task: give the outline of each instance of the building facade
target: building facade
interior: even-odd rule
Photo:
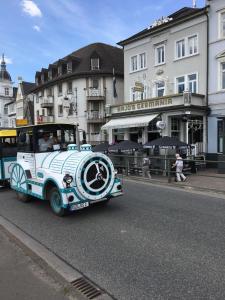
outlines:
[[[35,95],[34,107],[35,123],[67,122],[71,123],[74,122],[79,123],[79,128],[83,130],[83,140],[94,145],[104,141],[105,137],[101,134],[100,130],[105,121],[105,107],[122,102],[123,96],[123,53],[122,49],[101,43],[95,43],[80,49],[61,59],[49,65],[47,69],[43,68],[41,71],[36,73],[36,86],[33,92]]]
[[[30,91],[32,90],[36,87],[35,83],[27,82],[20,79],[18,83],[18,88],[16,98],[16,110],[17,124],[20,125],[25,125],[30,124],[28,125],[34,124],[34,94]]]
[[[208,103],[210,111],[208,119],[208,157],[213,160],[215,160],[221,156],[221,154],[225,154],[225,2],[222,0],[208,0],[207,3],[209,6],[208,11],[209,9],[209,69],[208,92]]]
[[[119,43],[124,48],[124,103],[107,108],[110,121],[101,129],[108,131],[110,143],[123,139],[127,139],[144,143],[153,140],[161,135],[176,136],[181,140],[195,146],[195,152],[206,152],[207,132],[206,124],[207,116],[207,34],[207,9],[184,8],[167,17],[156,21],[146,29]]]
[[[6,64],[4,59],[4,55],[2,55],[1,65],[0,74],[0,127],[8,127],[12,124],[9,124],[8,108],[10,103],[14,102],[15,98],[14,97],[13,81],[12,83],[11,77],[8,71],[7,72]]]

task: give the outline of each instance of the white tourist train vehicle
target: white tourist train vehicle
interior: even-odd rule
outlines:
[[[18,145],[17,161],[12,168],[10,182],[11,188],[17,192],[18,199],[24,202],[28,202],[33,197],[49,201],[52,209],[55,214],[61,216],[65,215],[67,211],[72,211],[81,209],[98,202],[106,203],[112,198],[122,195],[121,179],[117,178],[112,162],[109,157],[101,153],[93,153],[89,144],[79,145],[79,141],[78,126],[70,124],[45,124],[43,125],[37,125],[21,127],[17,129]]]

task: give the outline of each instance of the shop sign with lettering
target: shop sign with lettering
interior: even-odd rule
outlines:
[[[158,108],[166,106],[170,106],[174,104],[173,103],[172,98],[165,98],[165,99],[147,100],[145,101],[128,103],[123,105],[117,106],[112,108],[112,113],[119,113],[131,111],[135,111],[147,109],[151,109]]]

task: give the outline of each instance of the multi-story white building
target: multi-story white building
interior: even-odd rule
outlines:
[[[21,78],[18,83],[18,88],[16,98],[16,110],[17,124],[19,125],[34,124],[34,94],[32,94],[31,90],[33,90],[36,86],[36,84],[34,83],[23,81]]]
[[[32,91],[35,95],[34,109],[35,117],[35,123],[68,122],[79,122],[79,128],[85,132],[83,139],[92,144],[96,144],[104,140],[104,136],[101,136],[100,130],[105,121],[105,106],[116,104],[123,102],[123,53],[122,49],[101,43],[95,43],[82,48],[59,60],[49,65],[48,69],[43,69],[36,73],[36,88]]]
[[[8,104],[14,101],[14,96],[13,83],[10,75],[6,68],[6,64],[4,59],[4,55],[2,55],[1,65],[0,74],[0,127],[7,127],[12,125],[13,124],[9,124],[8,109]]]
[[[225,0],[208,0],[207,3],[209,6],[209,62],[208,99],[208,103],[210,111],[208,119],[208,157],[212,160],[221,159],[221,154],[225,154]]]
[[[175,136],[190,144],[195,144],[197,152],[205,152],[207,139],[206,121],[207,117],[207,103],[206,99],[207,83],[207,8],[189,8],[185,7],[165,18],[158,20],[144,30],[118,43],[124,50],[124,103],[112,106],[109,110],[109,115],[112,119],[102,128],[108,131],[110,144],[116,140],[127,139],[144,143],[153,140],[161,135]],[[161,120],[161,129],[156,128],[157,120]]]

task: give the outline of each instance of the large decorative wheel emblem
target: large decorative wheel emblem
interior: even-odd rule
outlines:
[[[11,177],[11,186],[17,190],[26,192],[27,191],[27,187],[26,176],[25,172],[22,167],[18,164],[15,164],[12,170]]]
[[[93,192],[98,192],[104,188],[107,184],[107,182],[109,178],[109,171],[105,162],[101,161],[92,161],[86,168],[84,174],[84,182],[86,186],[88,189],[89,190]]]
[[[86,198],[95,200],[104,197],[108,194],[111,189],[113,185],[115,175],[114,174],[114,169],[111,160],[106,156],[102,154],[98,154],[97,156],[92,154],[92,157],[90,157],[83,163],[79,166],[79,170],[76,177],[77,187],[80,193]]]

